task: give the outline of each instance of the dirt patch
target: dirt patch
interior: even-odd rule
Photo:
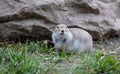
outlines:
[[[97,49],[103,49],[104,48],[105,49],[114,50],[120,47],[120,37],[116,38],[111,38],[106,40],[100,41],[94,41],[94,48]]]
[[[109,51],[105,53],[111,52],[111,54],[116,54],[120,56],[120,37],[116,37],[118,38],[114,37],[114,38],[106,39],[108,40],[98,41],[94,41],[94,46],[92,47],[96,50],[102,50]]]

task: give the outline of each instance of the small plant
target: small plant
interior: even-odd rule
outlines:
[[[47,51],[45,52],[49,51],[53,51],[52,48],[48,48],[47,45],[48,44],[40,43],[41,42],[35,43],[30,43],[26,42],[25,44],[19,45],[20,44],[12,45],[6,45],[5,47],[3,46],[0,50],[0,74],[33,74],[37,73],[39,74],[43,73],[42,74],[46,73],[48,74],[52,72],[53,70],[54,72],[53,66],[54,65],[50,64],[50,61],[46,61],[46,58],[51,58],[51,56],[47,56],[47,54],[43,54],[43,55],[39,53],[46,51],[45,50]]]
[[[93,55],[92,57],[86,56],[86,61],[88,65],[92,67],[97,74],[118,74],[120,71],[120,60],[118,60],[116,55],[113,55],[109,54],[103,57],[103,51],[99,52],[98,53]]]

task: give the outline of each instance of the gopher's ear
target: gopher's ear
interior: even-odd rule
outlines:
[[[56,33],[57,31],[55,28],[54,32]]]
[[[67,25],[66,24],[67,28],[70,28],[70,24],[69,26]]]

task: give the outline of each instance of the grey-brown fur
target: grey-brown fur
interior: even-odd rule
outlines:
[[[93,42],[92,37],[87,31],[77,28],[69,28],[64,24],[59,24],[59,26],[58,24],[53,32],[52,37],[53,42],[55,46],[55,49],[58,50],[58,51],[63,49],[63,51],[68,52],[76,52],[77,53],[86,52],[84,51],[89,52],[92,50]],[[65,32],[62,32],[63,31]]]

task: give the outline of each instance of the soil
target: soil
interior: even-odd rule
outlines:
[[[107,49],[114,50],[120,47],[120,37],[117,38],[113,37],[115,38],[110,38],[106,40],[102,41],[94,41],[94,46],[92,46],[96,49],[100,49],[104,48]]]
[[[115,52],[120,55],[120,37],[116,37],[118,38],[115,37],[114,38],[110,38],[106,40],[100,41],[94,41],[93,49],[94,48],[96,50],[108,50],[114,52]]]

